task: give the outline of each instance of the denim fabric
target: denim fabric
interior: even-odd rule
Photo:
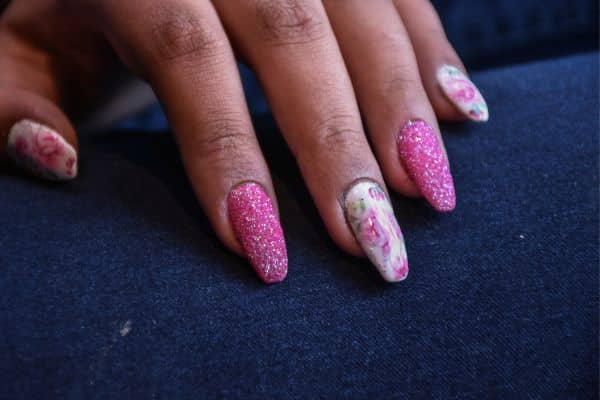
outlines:
[[[454,214],[437,215],[423,201],[394,197],[394,206],[406,236],[411,268],[408,280],[396,285],[385,284],[367,261],[346,256],[329,239],[297,171],[293,159],[269,120],[256,121],[272,169],[289,249],[290,269],[287,281],[271,287],[261,284],[245,261],[226,251],[214,236],[187,183],[171,136],[167,133],[111,132],[81,138],[81,174],[73,183],[53,184],[24,179],[15,173],[0,175],[0,384],[0,398],[238,398],[481,399],[486,398],[581,399],[598,397],[598,129],[598,54],[479,73],[473,76],[489,102],[492,120],[487,125],[463,124],[442,126],[457,186],[458,205]]]
[[[470,69],[504,65],[527,60],[537,60],[586,50],[598,48],[598,26],[599,4],[597,0],[503,0],[487,0],[483,1],[463,0],[432,0],[443,22],[448,38]]]

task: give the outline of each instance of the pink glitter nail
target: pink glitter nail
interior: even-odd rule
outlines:
[[[239,185],[230,192],[228,200],[229,217],[236,235],[252,265],[261,279],[267,283],[274,283],[282,281],[287,275],[288,262],[284,236],[281,226],[273,208],[270,198],[259,184],[251,182]]]
[[[436,210],[443,212],[451,211],[455,208],[456,200],[454,185],[447,160],[442,150],[439,140],[432,127],[426,122],[422,120],[411,120],[400,131],[397,142],[400,157],[409,174],[424,196]]]

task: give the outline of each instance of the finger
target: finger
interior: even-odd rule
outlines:
[[[393,188],[406,195],[415,195],[421,193],[438,211],[451,211],[455,206],[455,192],[452,178],[434,113],[422,83],[411,42],[393,4],[388,1],[374,1],[367,4],[360,0],[348,0],[344,1],[326,0],[325,4],[357,93],[358,100],[369,128],[369,132],[374,149],[387,181]]]
[[[276,211],[275,196],[269,173],[254,133],[232,51],[212,5],[206,0],[183,0],[171,1],[155,0],[149,6],[147,1],[121,2],[118,8],[108,8],[109,31],[113,33],[111,39],[120,55],[139,73],[151,83],[166,111],[177,141],[187,173],[197,196],[220,239],[231,249],[246,255],[260,277],[266,282],[279,282],[287,275],[287,256],[283,234]]]
[[[1,157],[9,156],[17,165],[40,177],[50,180],[67,180],[75,178],[77,174],[77,142],[75,130],[69,120],[58,106],[57,88],[58,84],[52,72],[44,61],[44,54],[20,39],[3,24],[0,30],[0,48],[2,52],[0,59],[0,145],[7,150]]]
[[[393,0],[404,22],[414,47],[424,85],[437,115],[442,119],[449,120],[463,120],[465,116],[476,122],[486,122],[489,118],[488,107],[483,97],[473,82],[467,77],[465,68],[453,47],[448,41],[438,15],[430,2],[423,0]]]
[[[274,114],[292,152],[295,156],[308,187],[331,236],[343,249],[354,254],[360,254],[359,244],[387,281],[403,280],[408,272],[404,243],[382,183],[382,176],[365,136],[350,80],[322,4],[317,0],[260,0],[241,2],[219,0],[214,2],[227,29],[241,53],[257,73],[269,98]]]

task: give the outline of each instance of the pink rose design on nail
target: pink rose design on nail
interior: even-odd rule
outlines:
[[[19,137],[16,141],[14,147],[15,145],[15,152],[20,158],[24,158],[27,155],[29,147],[26,139],[22,137]]]
[[[74,165],[75,161],[75,159],[73,158],[69,158],[66,162],[65,166],[66,166],[68,175],[72,175],[73,173],[72,169]]]
[[[370,187],[368,191],[370,197],[375,200],[384,200],[385,196],[382,190],[377,187]]]
[[[22,120],[13,125],[9,134],[7,146],[10,155],[18,165],[41,177],[51,180],[65,180],[74,178],[77,174],[77,155],[75,149],[51,128],[29,120]]]
[[[55,157],[61,154],[62,150],[62,144],[55,135],[48,132],[43,132],[38,134],[35,138],[35,142],[37,153],[42,157],[48,161],[51,161]]]
[[[474,88],[471,82],[465,79],[458,78],[454,78],[447,81],[447,86],[450,96],[458,101],[465,102],[469,102],[474,100],[476,93]]]
[[[398,224],[396,219],[392,213],[388,212],[387,214],[388,220],[391,226],[393,231],[398,239],[403,239],[403,236],[400,228]]]
[[[402,258],[403,257],[398,256],[395,263],[394,268],[394,274],[396,279],[401,280],[405,279],[409,272],[407,260]]]
[[[382,248],[383,252],[387,250],[388,254],[390,250],[389,243],[389,236],[379,220],[374,210],[370,210],[364,214],[360,226],[361,228],[360,235],[369,246]]]

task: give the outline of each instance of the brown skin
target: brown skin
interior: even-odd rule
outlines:
[[[76,133],[71,122],[87,111],[105,91],[106,83],[122,67],[150,83],[165,109],[178,144],[187,174],[200,202],[220,239],[233,251],[243,254],[227,219],[226,198],[232,187],[243,181],[260,182],[276,204],[271,178],[252,126],[235,61],[237,57],[246,61],[257,73],[284,136],[299,165],[307,185],[331,235],[341,248],[355,255],[363,254],[346,224],[339,200],[352,181],[366,178],[387,184],[408,197],[421,195],[399,161],[394,139],[398,130],[410,118],[423,118],[438,130],[435,117],[451,120],[465,119],[445,98],[435,83],[435,70],[445,62],[464,68],[446,39],[438,18],[427,0],[250,0],[246,1],[214,0],[12,0],[0,21],[0,141],[4,146],[11,126],[23,118],[33,119],[56,130],[76,148]],[[362,127],[360,109],[368,126],[374,155]]]

